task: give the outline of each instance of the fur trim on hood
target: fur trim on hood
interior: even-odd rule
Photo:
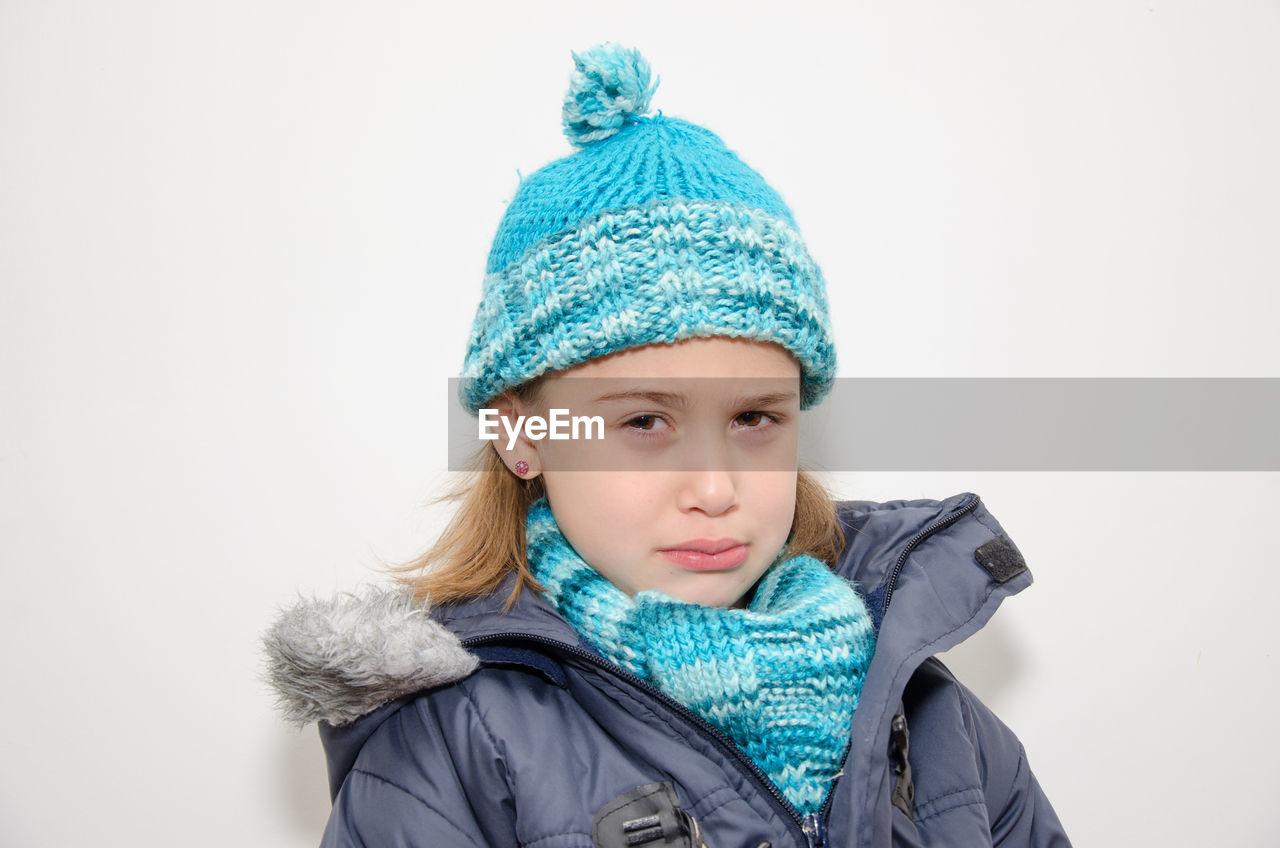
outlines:
[[[330,600],[304,599],[283,614],[262,638],[268,659],[267,677],[277,692],[278,704],[286,720],[300,725],[320,720],[336,725],[346,724],[396,698],[464,678],[476,669],[479,661],[461,645],[456,635],[429,617],[424,606],[415,603],[409,593],[369,587],[357,593],[344,593]]]

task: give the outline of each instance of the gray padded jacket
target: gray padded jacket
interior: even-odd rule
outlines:
[[[839,512],[847,540],[837,571],[863,588],[879,633],[854,720],[849,754],[820,814],[801,818],[751,760],[698,716],[593,652],[539,595],[526,591],[510,611],[503,610],[506,594],[425,612],[397,593],[355,595],[327,602],[306,602],[286,613],[266,638],[274,680],[289,718],[320,721],[334,803],[323,846],[491,846],[495,848],[646,848],[671,845],[714,848],[798,848],[894,846],[1065,846],[1069,843],[1014,734],[933,658],[981,628],[1002,600],[1032,582],[1022,556],[975,494],[965,493],[942,501],[842,502]]]

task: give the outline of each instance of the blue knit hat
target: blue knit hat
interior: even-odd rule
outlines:
[[[629,348],[693,338],[721,336],[777,343],[795,355],[802,369],[802,407],[812,406],[829,390],[835,374],[835,357],[823,276],[803,245],[790,211],[777,193],[709,130],[673,117],[643,117],[655,87],[648,64],[637,51],[607,44],[573,55],[576,67],[562,109],[565,133],[579,150],[523,179],[499,226],[488,260],[482,298],[475,317],[463,368],[460,399],[473,414],[494,396],[536,377]]]

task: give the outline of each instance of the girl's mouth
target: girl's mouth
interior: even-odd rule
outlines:
[[[748,545],[731,539],[713,540],[697,539],[682,543],[678,546],[658,551],[665,557],[683,568],[694,571],[718,571],[732,569],[742,564],[748,556]]]

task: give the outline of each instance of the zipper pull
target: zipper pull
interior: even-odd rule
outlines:
[[[802,828],[808,843],[808,848],[824,848],[826,841],[826,823],[819,814],[811,813],[804,818]]]
[[[914,787],[909,757],[909,733],[902,702],[900,702],[896,713],[891,721],[889,755],[892,771],[896,775],[892,796],[892,804],[909,817],[914,817]]]

